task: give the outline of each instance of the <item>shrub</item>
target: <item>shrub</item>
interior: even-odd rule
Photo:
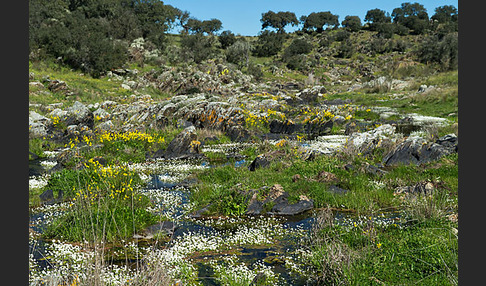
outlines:
[[[239,40],[234,43],[234,44],[227,48],[226,53],[226,58],[228,62],[233,63],[239,66],[240,68],[244,66],[248,66],[249,62],[250,52],[254,49],[252,45],[246,41],[244,40]]]
[[[218,39],[221,44],[222,49],[225,49],[234,44],[236,41],[237,40],[235,35],[230,31],[228,30],[226,30],[222,32],[218,38]]]
[[[275,55],[282,49],[285,38],[285,35],[266,30],[265,29],[258,37],[253,54],[258,57],[267,57]]]
[[[426,38],[424,40],[416,52],[417,55],[420,62],[427,64],[430,63],[436,63],[440,65],[441,70],[453,70],[457,69],[458,65],[458,32],[446,34],[442,39],[439,39],[438,35],[433,35]]]
[[[263,75],[262,66],[260,65],[258,65],[251,63],[248,65],[247,72],[247,73],[253,76],[255,80],[259,80],[263,78],[264,74]]]
[[[313,47],[311,43],[304,39],[297,38],[286,48],[282,56],[283,61],[286,62],[288,68],[293,69],[302,69],[307,57],[304,55],[311,52]]]
[[[192,60],[198,64],[214,55],[215,52],[213,48],[213,40],[214,38],[210,36],[206,37],[199,33],[194,35],[184,35],[181,40],[181,46],[183,50],[186,60]]]
[[[356,51],[356,47],[355,47],[350,39],[345,40],[347,41],[341,42],[341,43],[338,48],[337,51],[336,57],[345,58],[349,58],[353,56],[353,55]]]

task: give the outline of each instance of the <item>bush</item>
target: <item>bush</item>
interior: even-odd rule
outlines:
[[[457,69],[458,65],[458,32],[446,34],[442,39],[439,39],[438,35],[433,35],[426,38],[424,40],[416,52],[418,57],[419,61],[426,64],[432,63],[436,63],[440,65],[441,70],[453,70]]]
[[[264,75],[262,70],[262,66],[260,65],[256,65],[252,63],[251,62],[248,66],[247,73],[253,76],[255,80],[259,80],[263,78]]]
[[[339,30],[335,35],[335,40],[341,42],[350,38],[351,32],[350,32],[346,30]]]
[[[356,51],[356,47],[355,47],[350,39],[345,40],[347,41],[341,42],[341,43],[338,48],[337,51],[336,57],[343,58],[351,58]]]
[[[313,47],[312,44],[305,40],[306,39],[297,38],[286,48],[282,56],[284,61],[288,62],[288,59],[296,55],[306,54],[310,53]]]
[[[239,66],[240,68],[244,66],[248,66],[249,62],[250,52],[254,49],[252,45],[246,41],[244,40],[239,40],[234,43],[234,44],[227,48],[226,53],[226,58],[228,62],[233,63]]]
[[[194,35],[184,35],[181,40],[181,46],[183,50],[186,60],[192,60],[198,64],[214,55],[215,52],[213,46],[213,37],[209,36],[206,37],[199,33]]]
[[[229,47],[234,44],[237,40],[235,35],[230,31],[228,30],[226,30],[222,32],[218,38],[219,41],[223,50]]]
[[[301,69],[305,68],[305,65],[307,57],[305,55],[311,52],[313,47],[311,43],[304,39],[297,38],[286,48],[282,56],[283,61],[286,63],[288,68],[295,70]]]

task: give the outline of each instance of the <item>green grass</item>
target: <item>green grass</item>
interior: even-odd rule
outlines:
[[[55,220],[48,227],[44,234],[46,238],[62,238],[69,241],[106,241],[113,242],[117,240],[129,238],[136,232],[151,224],[157,222],[158,217],[150,213],[145,209],[151,203],[146,196],[140,194],[135,190],[141,185],[141,181],[137,174],[130,171],[126,168],[109,167],[103,168],[95,162],[89,162],[83,170],[73,170],[65,169],[52,175],[45,189],[51,189],[58,192],[62,190],[64,194],[64,199],[70,203],[70,211]]]
[[[453,223],[442,220],[430,220],[425,222],[406,227],[402,229],[392,227],[385,229],[377,229],[376,236],[372,245],[366,245],[362,248],[354,247],[362,256],[355,261],[347,273],[348,279],[354,285],[373,284],[379,282],[387,285],[408,284],[437,285],[456,285],[458,277],[458,250],[457,237],[452,233]],[[347,245],[353,245],[359,234],[355,233],[342,236],[345,240]],[[356,232],[362,231],[357,228]]]
[[[458,249],[457,238],[453,230],[458,225],[443,219],[438,220],[429,220],[419,223],[403,226],[392,225],[380,226],[369,220],[364,224],[359,224],[352,226],[333,225],[324,227],[317,232],[319,236],[325,238],[312,241],[312,254],[309,260],[303,262],[311,265],[315,271],[313,279],[335,283],[346,281],[345,285],[456,285],[458,277]]]
[[[290,147],[282,147],[287,153],[278,161],[272,162],[267,168],[259,168],[252,172],[245,168],[236,168],[230,165],[201,171],[196,175],[200,182],[197,186],[197,190],[192,195],[192,199],[200,208],[209,203],[220,201],[232,201],[236,206],[242,202],[241,193],[253,189],[258,189],[264,186],[270,187],[275,184],[279,184],[290,194],[290,198],[297,198],[301,195],[305,195],[314,200],[315,207],[320,208],[327,205],[336,208],[352,209],[359,212],[368,213],[386,208],[399,208],[403,207],[402,203],[395,199],[394,191],[397,187],[412,186],[420,182],[428,181],[435,182],[440,191],[446,193],[448,197],[457,197],[458,181],[457,154],[449,155],[438,161],[421,166],[400,166],[388,168],[383,176],[365,172],[364,169],[367,164],[376,164],[381,162],[385,151],[380,148],[367,156],[359,155],[321,156],[311,161],[305,161],[299,158]],[[338,178],[338,182],[330,183],[319,182],[316,178],[320,171],[332,172]],[[241,152],[248,156],[249,163],[261,152],[255,147],[245,149]],[[337,194],[327,191],[331,183],[349,191],[345,194]],[[216,213],[228,214],[224,205],[214,206],[212,210]],[[350,162],[356,169],[347,171],[342,167]],[[296,174],[300,175],[302,179],[295,182],[291,179]]]

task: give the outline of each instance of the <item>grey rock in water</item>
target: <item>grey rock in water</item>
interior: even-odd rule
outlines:
[[[304,196],[301,196],[299,201],[292,204],[288,202],[289,193],[284,190],[281,185],[277,184],[271,187],[266,197],[263,201],[258,200],[258,190],[253,191],[252,197],[249,201],[247,209],[245,213],[248,215],[258,215],[262,213],[265,205],[268,204],[272,205],[272,207],[268,214],[277,215],[283,215],[288,216],[297,215],[309,210],[313,209],[314,205],[313,200],[308,198]],[[259,190],[266,190],[263,188]]]
[[[168,235],[172,235],[177,227],[173,222],[169,221],[164,221],[150,226],[143,230],[143,235],[136,234],[133,236],[134,238],[145,239],[151,239],[155,237],[157,235],[164,235],[164,236]]]

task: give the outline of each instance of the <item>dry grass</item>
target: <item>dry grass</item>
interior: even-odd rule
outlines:
[[[314,249],[312,258],[314,265],[318,268],[315,278],[319,285],[323,282],[323,285],[343,285],[348,284],[344,275],[345,269],[350,267],[353,255],[351,249],[339,239],[339,236],[332,235],[334,216],[329,206],[317,214],[315,223],[314,223],[309,240]]]

